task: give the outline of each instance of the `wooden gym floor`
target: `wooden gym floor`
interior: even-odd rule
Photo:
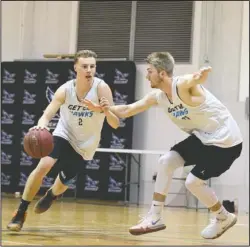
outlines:
[[[239,215],[237,224],[218,239],[214,240],[205,240],[200,236],[200,232],[208,222],[209,216],[206,210],[202,210],[197,212],[193,209],[173,208],[165,208],[164,212],[167,228],[159,232],[137,236],[130,235],[128,231],[129,227],[137,223],[139,219],[139,214],[145,214],[149,207],[145,206],[138,207],[134,206],[116,206],[92,204],[83,200],[76,200],[62,199],[55,202],[50,210],[40,215],[33,214],[33,208],[35,201],[31,204],[28,213],[27,219],[21,232],[15,233],[6,230],[6,226],[10,219],[13,212],[19,204],[19,199],[2,197],[2,246],[13,245],[228,245],[248,245],[249,241],[249,219],[247,214]]]

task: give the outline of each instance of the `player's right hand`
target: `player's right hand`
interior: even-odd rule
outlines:
[[[43,125],[37,125],[32,127],[28,130],[41,129],[47,129],[49,132],[50,130],[47,126]]]
[[[101,106],[97,104],[92,101],[87,99],[83,99],[82,101],[81,99],[81,103],[86,106],[87,106],[88,109],[95,112],[100,112],[102,111]]]

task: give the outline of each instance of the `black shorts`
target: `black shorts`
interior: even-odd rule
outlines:
[[[54,142],[54,147],[53,151],[47,156],[57,159],[56,165],[58,165],[60,170],[59,174],[60,180],[61,180],[63,184],[68,185],[72,183],[76,179],[77,175],[81,170],[83,166],[84,160],[82,156],[76,152],[68,141],[63,138],[57,136],[53,136]]]
[[[222,148],[217,146],[211,145],[205,145],[194,135],[192,135],[187,138],[181,142],[177,143],[176,145],[171,148],[171,150],[178,152],[182,157],[185,161],[185,165],[183,166],[196,165],[191,171],[192,174],[201,179],[206,180],[213,177],[217,177],[229,169],[235,160],[240,156],[242,149],[242,143],[232,147],[226,148]]]

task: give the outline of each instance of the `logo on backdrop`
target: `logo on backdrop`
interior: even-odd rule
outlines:
[[[114,155],[110,155],[110,159],[109,168],[110,171],[122,171],[124,169],[125,165],[125,163],[123,159],[121,159],[119,155],[115,154]]]
[[[113,192],[118,193],[122,192],[122,182],[119,182],[115,180],[115,179],[110,176],[109,179],[108,192]]]
[[[5,104],[12,104],[14,103],[14,99],[15,95],[14,93],[10,93],[6,90],[4,88],[2,96],[2,103]]]
[[[37,74],[36,73],[32,73],[26,69],[25,68],[24,74],[24,78],[23,82],[26,84],[35,84],[37,81],[36,76],[37,78]]]
[[[105,73],[100,73],[96,72],[95,74],[95,78],[96,77],[103,80],[105,76]]]
[[[72,80],[76,78],[76,73],[70,69],[69,68],[69,73],[68,80]]]
[[[10,145],[14,142],[12,140],[13,136],[14,135],[6,133],[4,130],[1,130],[1,144]]]
[[[33,164],[32,159],[32,157],[28,156],[25,152],[21,151],[20,165],[27,166],[29,166]]]
[[[15,73],[11,73],[5,69],[4,68],[3,73],[2,82],[5,84],[11,84],[15,83],[15,78],[16,74]]]
[[[60,117],[59,113],[60,112],[56,113],[54,117],[53,117],[48,125],[49,128],[54,129],[56,128],[54,127],[56,127]],[[45,96],[46,94],[46,98],[49,104],[52,100],[54,95],[54,93],[48,86],[46,89]]]
[[[21,145],[23,145],[24,138],[27,133],[28,132],[22,131]]]
[[[114,134],[112,132],[112,138],[110,148],[118,148],[123,149],[125,147],[124,142],[127,140],[123,138],[119,138]]]
[[[5,173],[1,172],[1,185],[6,185],[4,186],[8,185],[6,186],[10,185],[10,181],[11,177],[10,175],[6,175]]]
[[[14,115],[15,114],[9,114],[4,110],[2,110],[2,114],[1,123],[4,124],[13,124],[14,120],[13,121]]]
[[[95,170],[99,170],[100,167],[99,162],[100,164],[100,159],[93,159],[91,160],[86,162],[86,169]]]
[[[119,121],[120,119],[120,123],[119,127],[125,127],[126,126],[126,122],[125,124],[126,119],[120,118]]]
[[[23,110],[22,120],[22,124],[27,125],[34,125],[35,121],[35,119],[34,121],[35,116],[34,114],[30,114],[25,110]]]
[[[127,104],[127,100],[126,100],[128,96],[128,95],[123,94],[119,93],[116,89],[114,92],[114,96],[113,99],[115,103],[116,104],[118,105],[123,104]]]
[[[48,188],[52,186],[54,179],[47,176],[45,176],[42,183],[41,187],[44,187]],[[25,186],[25,185],[27,181],[28,176],[26,175],[22,172],[20,174],[19,186]]]
[[[25,88],[24,93],[23,100],[23,104],[35,104],[36,100],[34,99],[36,96],[36,94],[33,94],[29,93]]]
[[[98,191],[99,189],[99,185],[98,187],[99,182],[98,180],[94,180],[88,175],[86,175],[85,187],[84,190],[87,191]]]
[[[46,70],[46,76],[45,80],[46,78],[45,83],[48,84],[56,84],[60,81],[59,80],[58,78],[59,74],[56,74],[47,69]]]
[[[129,75],[129,73],[123,73],[117,69],[115,69],[115,72],[116,74],[114,78],[114,84],[127,84],[128,80],[127,78]]]
[[[5,152],[1,151],[1,164],[6,165],[12,164],[11,163],[11,161],[12,155],[6,154]]]

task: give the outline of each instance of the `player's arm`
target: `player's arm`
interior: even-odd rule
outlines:
[[[114,105],[112,93],[110,87],[105,83],[100,83],[98,86],[98,95],[100,100],[100,104],[105,115],[108,123],[112,128],[117,129],[119,126],[120,122],[118,117],[111,111],[110,110],[110,106]]]
[[[46,128],[47,128],[48,124],[52,118],[53,117],[54,117],[57,112],[62,104],[65,102],[65,90],[63,86],[60,86],[55,93],[53,98],[49,105],[46,108],[43,114],[39,120],[37,126],[35,127]]]
[[[134,103],[127,105],[121,105],[111,106],[110,109],[115,115],[121,118],[127,118],[138,114],[148,109],[152,106],[157,104],[156,96],[154,91],[151,92],[145,96],[140,100]]]
[[[195,86],[199,84],[203,84],[207,79],[209,71],[210,73],[211,71],[211,67],[204,67],[199,70],[199,71],[192,74],[189,74],[182,76],[182,80],[179,81],[177,87],[180,89],[188,89],[188,90]]]

